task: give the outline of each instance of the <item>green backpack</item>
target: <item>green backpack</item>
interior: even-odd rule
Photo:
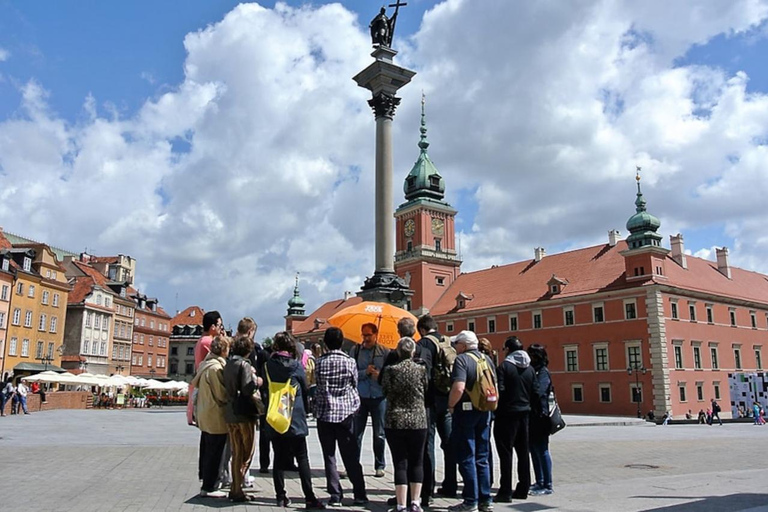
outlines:
[[[447,394],[450,392],[452,382],[451,377],[454,362],[458,354],[451,344],[449,337],[443,336],[439,339],[434,335],[426,335],[425,337],[431,340],[436,347],[436,359],[433,363],[432,374],[433,385],[438,393]]]

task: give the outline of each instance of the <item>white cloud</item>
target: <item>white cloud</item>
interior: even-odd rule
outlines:
[[[30,82],[20,89],[22,115],[0,122],[0,220],[7,228],[78,250],[86,246],[99,253],[126,252],[138,258],[139,279],[172,310],[178,291],[182,308],[191,303],[222,311],[228,324],[249,313],[262,325],[261,336],[280,327],[297,269],[302,272],[301,292],[310,309],[357,287],[373,269],[373,116],[365,103],[369,93],[356,87],[350,78],[370,62],[367,28],[339,4],[294,8],[279,3],[274,9],[241,3],[219,21],[186,36],[185,80],[145,103],[135,114],[99,116],[96,97],[84,99],[84,121],[68,122],[49,110],[45,83]],[[634,164],[642,165],[648,209],[661,218],[665,234],[710,226],[735,242],[730,258],[735,263],[766,271],[762,206],[768,175],[764,166],[768,103],[765,93],[747,92],[748,76],[701,66],[678,66],[675,59],[718,34],[754,36],[767,14],[765,1],[695,2],[676,7],[668,2],[619,3],[607,1],[569,3],[447,0],[427,13],[418,33],[410,40],[400,37],[398,61],[419,71],[412,84],[402,90],[403,100],[394,122],[396,192],[417,154],[419,93],[427,91],[430,154],[447,181],[448,200],[455,205],[470,191],[475,218],[462,224],[461,248],[466,270],[532,257],[533,246],[567,248],[604,241],[608,229],[621,228],[634,210]],[[709,247],[689,247],[697,255],[709,254]]]
[[[0,48],[0,62],[3,62],[8,60],[11,54],[8,50],[1,47]]]

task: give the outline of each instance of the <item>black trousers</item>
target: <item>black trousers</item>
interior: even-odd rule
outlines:
[[[302,490],[307,501],[315,500],[316,498],[312,487],[311,474],[306,441],[306,437],[302,436],[287,436],[274,434],[272,437],[272,444],[274,448],[274,457],[273,480],[277,499],[286,497],[284,472],[286,468],[291,467],[294,456],[297,459]]]
[[[392,455],[395,478],[395,485],[408,485],[408,483],[424,483],[424,456],[427,433],[427,429],[406,430],[402,429],[385,429],[386,437]]]
[[[205,432],[201,432],[200,457],[200,468],[202,475],[202,490],[208,492],[214,492],[219,473],[219,469],[225,445],[228,437],[228,433],[220,434],[212,434]]]
[[[528,416],[528,412],[495,417],[494,434],[500,465],[500,472],[499,495],[510,495],[527,496],[530,486],[530,466]],[[512,489],[512,478],[513,448],[518,458],[518,463],[517,467],[519,480],[513,494]]]
[[[268,469],[270,465],[270,438],[266,430],[266,416],[262,414],[259,418],[259,465],[260,469]]]
[[[362,466],[359,460],[359,456],[355,426],[356,419],[354,413],[339,423],[331,423],[319,420],[317,422],[317,431],[323,454],[327,488],[329,494],[332,500],[342,500],[343,493],[338,472],[336,458],[336,446],[338,445],[339,450],[344,466],[353,486],[354,498],[359,499],[367,498]]]

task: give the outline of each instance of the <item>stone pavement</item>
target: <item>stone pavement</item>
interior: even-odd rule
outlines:
[[[199,484],[196,478],[198,431],[186,425],[183,409],[177,408],[138,410],[56,410],[24,416],[9,416],[0,420],[0,510],[29,511],[190,511],[223,508],[235,511],[280,511],[272,506],[274,494],[270,475],[258,475],[254,503],[236,506],[224,500],[198,498]],[[556,494],[496,506],[496,512],[560,510],[569,511],[768,511],[768,457],[765,449],[768,428],[739,423],[721,426],[682,425],[661,427],[631,420],[630,426],[620,425],[625,419],[565,417],[572,426],[551,438]],[[372,503],[366,507],[343,507],[349,511],[385,512],[387,498],[393,495],[392,474],[380,479],[373,478],[369,431],[366,435],[362,458]],[[325,497],[322,461],[315,431],[311,429],[309,442],[314,484],[319,497]],[[297,473],[287,473],[288,494],[297,503],[302,503]],[[432,509],[443,512],[454,500],[437,500]]]

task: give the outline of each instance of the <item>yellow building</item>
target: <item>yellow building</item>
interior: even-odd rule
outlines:
[[[4,238],[0,245],[5,247],[11,257],[15,278],[10,298],[9,319],[6,335],[7,340],[4,355],[2,373],[12,371],[15,377],[36,373],[43,370],[60,368],[68,293],[70,289],[64,271],[53,251],[47,245],[38,243],[14,244],[7,250],[8,242],[0,232],[0,237]]]

